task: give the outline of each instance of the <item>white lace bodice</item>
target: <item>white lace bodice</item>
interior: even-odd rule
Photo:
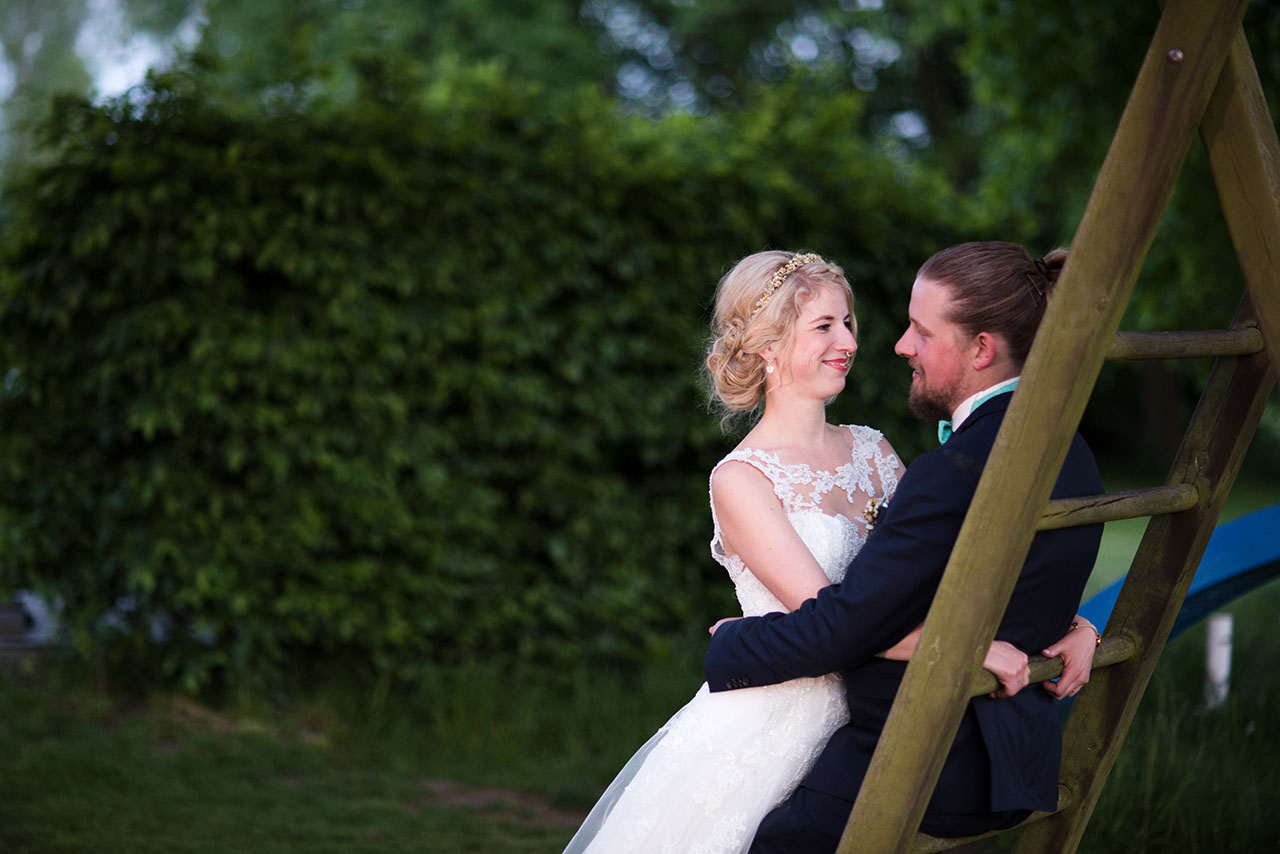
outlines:
[[[788,519],[833,584],[841,581],[847,566],[866,540],[868,523],[863,511],[870,498],[884,503],[896,490],[900,462],[878,431],[866,426],[847,425],[851,440],[850,460],[833,471],[814,471],[805,463],[785,463],[775,453],[749,448],[737,448],[718,463],[713,472],[729,461],[741,461],[751,465],[768,477]],[[712,501],[713,533],[711,555],[728,571],[745,616],[753,616],[787,609],[752,573],[737,554],[728,553],[722,545],[722,534]]]
[[[631,759],[600,798],[564,854],[746,854],[761,820],[793,791],[807,773],[833,733],[849,719],[842,681],[837,674],[712,693],[706,684]],[[849,459],[832,471],[817,471],[768,451],[740,447],[720,462],[744,461],[765,474],[792,525],[833,583],[841,579],[848,563],[867,539],[863,509],[870,498],[885,500],[896,490],[900,463],[880,434],[868,427],[848,427]],[[714,533],[712,555],[730,572],[745,616],[783,610],[783,606],[734,554],[727,554],[713,504]]]

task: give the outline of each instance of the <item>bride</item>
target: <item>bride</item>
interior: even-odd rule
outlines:
[[[745,617],[796,608],[825,585],[841,582],[846,567],[872,531],[877,509],[891,498],[904,467],[885,438],[871,427],[827,424],[824,406],[842,390],[857,348],[852,289],[838,266],[815,255],[766,250],[741,259],[719,283],[706,366],[715,397],[731,413],[764,408],[757,424],[711,472],[712,556],[728,571]],[[599,800],[564,853],[733,854],[747,851],[760,820],[795,788],[847,714],[840,676],[832,675],[713,694],[705,686],[633,756]],[[1026,654],[1005,642],[995,641],[984,663],[1010,694],[1027,684]],[[918,628],[881,656],[906,661],[919,639]],[[1067,654],[1083,664],[1086,679],[1094,641],[1088,637]],[[1065,639],[1045,653],[1060,653]]]

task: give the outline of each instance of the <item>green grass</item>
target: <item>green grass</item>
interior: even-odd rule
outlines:
[[[185,700],[164,696],[145,703],[122,701],[50,680],[0,678],[0,851],[9,852],[458,852],[560,852],[593,797],[634,749],[692,693],[700,673],[693,654],[639,674],[551,674],[484,666],[442,675],[429,696],[397,700],[355,715],[361,699],[337,692],[269,713],[220,714]],[[1280,608],[1280,583],[1272,583],[1235,603],[1237,645],[1231,695],[1225,707],[1210,713],[1202,709],[1203,627],[1194,628],[1169,645],[1080,849],[1091,852],[1280,851],[1280,820],[1271,800],[1280,787],[1280,688],[1272,672],[1280,642],[1270,629]]]
[[[419,695],[384,700],[336,686],[302,701],[244,704],[233,712],[216,712],[181,698],[159,697],[143,702],[102,695],[50,672],[39,678],[0,678],[0,853],[15,854],[58,852],[416,852],[506,854],[560,851],[591,802],[635,748],[692,694],[701,680],[702,637],[690,637],[673,660],[655,662],[640,672],[555,672],[484,664],[441,672]],[[1232,694],[1223,709],[1202,709],[1204,627],[1195,627],[1169,644],[1079,850],[1093,852],[1159,852],[1280,851],[1280,812],[1272,802],[1280,787],[1280,690],[1273,668],[1280,655],[1280,636],[1271,630],[1280,611],[1280,583],[1272,583],[1232,604],[1236,639]],[[1109,524],[1096,578],[1111,580],[1126,569],[1144,522]],[[1223,518],[1231,518],[1276,500],[1270,485],[1244,483],[1234,493]]]
[[[1156,671],[1079,850],[1199,853],[1280,851],[1280,813],[1274,799],[1280,788],[1280,684],[1275,675],[1275,662],[1280,659],[1280,640],[1273,629],[1280,611],[1280,582],[1272,582],[1226,607],[1234,616],[1233,668],[1230,697],[1223,707],[1209,712],[1203,705],[1205,627],[1201,622],[1170,642]]]
[[[5,678],[0,685],[0,750],[5,770],[0,776],[0,850],[7,852],[365,852],[542,852],[556,850],[577,815],[566,817],[515,792],[487,792],[457,787],[430,775],[430,763],[380,761],[375,755],[328,744],[322,734],[219,715],[186,701],[166,699],[139,706],[122,705],[82,691],[69,693]]]
[[[1106,523],[1098,559],[1084,593],[1086,599],[1107,586],[1127,572],[1148,524],[1147,518],[1139,518]],[[1280,500],[1276,477],[1242,475],[1234,485],[1218,522],[1226,522],[1271,505]],[[1119,491],[1147,487],[1164,482],[1161,476],[1144,477],[1129,475],[1107,481],[1107,491]]]
[[[634,749],[695,692],[702,676],[692,637],[683,660],[658,663],[641,673],[559,672],[483,664],[440,672],[418,695],[382,701],[335,686],[303,702],[243,704],[238,712],[217,712],[186,699],[164,695],[145,702],[101,695],[55,668],[36,679],[0,674],[0,853],[61,852],[485,852],[560,852],[593,800]]]

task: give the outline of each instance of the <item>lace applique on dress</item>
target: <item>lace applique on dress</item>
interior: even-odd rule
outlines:
[[[760,820],[798,786],[833,733],[849,719],[841,678],[834,674],[758,687],[711,693],[705,684],[630,760],[602,796],[568,846],[564,854],[746,854]],[[830,579],[836,582],[867,537],[861,511],[870,496],[883,500],[896,489],[898,463],[876,430],[849,426],[853,443],[849,461],[833,472],[813,472],[806,466],[785,465],[771,454],[744,448],[732,453],[723,462],[740,459],[758,468],[770,479],[789,519]],[[736,555],[725,554],[717,520],[712,545],[713,556],[728,570],[747,616],[784,609]],[[848,513],[828,513],[832,506],[843,506]]]
[[[842,581],[845,568],[867,538],[867,522],[861,511],[871,497],[883,502],[896,491],[899,462],[894,454],[886,452],[882,434],[871,427],[847,425],[852,441],[850,460],[834,471],[813,471],[806,463],[785,464],[774,453],[743,447],[730,453],[712,471],[731,461],[746,462],[761,471],[770,481],[787,517],[832,583]],[[712,501],[713,535],[710,546],[714,559],[726,569],[733,583],[745,617],[786,609],[749,570],[738,555],[727,553],[723,546],[720,526]],[[843,502],[830,500],[837,489],[842,493]]]

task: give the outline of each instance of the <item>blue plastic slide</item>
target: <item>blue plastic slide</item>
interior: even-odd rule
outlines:
[[[1228,602],[1263,584],[1280,573],[1280,503],[1218,526],[1213,533],[1171,632],[1171,638]],[[1125,579],[1121,578],[1083,603],[1078,612],[1098,626],[1104,628]]]

